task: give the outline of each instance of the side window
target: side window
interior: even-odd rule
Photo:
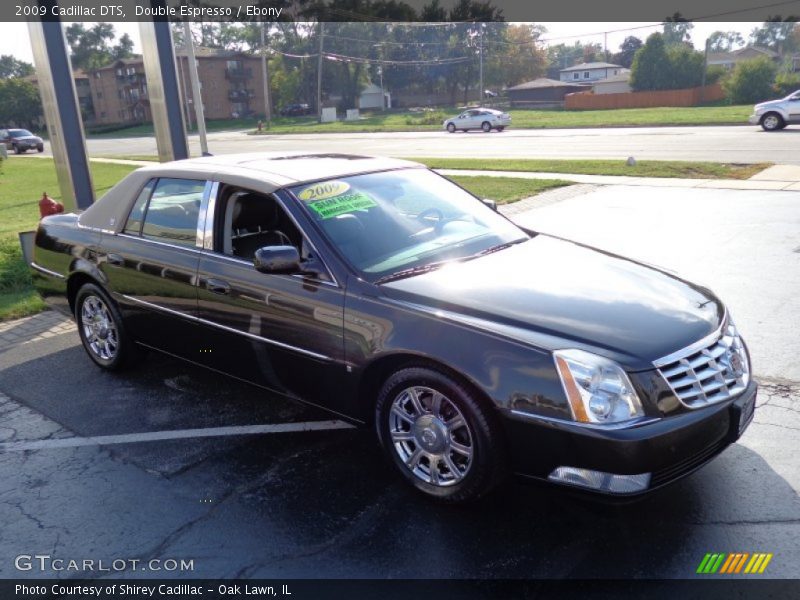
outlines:
[[[175,179],[163,178],[158,180],[148,205],[142,229],[142,236],[148,238],[189,246],[195,246],[200,205],[203,197],[206,182],[197,180]]]
[[[126,222],[123,232],[129,234],[138,236],[141,232],[141,228],[146,206],[155,184],[155,180],[150,180],[143,188],[134,204]]]

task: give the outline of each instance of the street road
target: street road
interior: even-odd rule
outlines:
[[[532,130],[510,130],[486,134],[482,132],[457,133],[433,132],[270,135],[254,136],[241,132],[221,132],[209,134],[209,151],[214,154],[279,150],[317,152],[360,153],[387,156],[558,158],[597,158],[624,159],[631,156],[641,159],[707,161],[741,163],[769,162],[800,165],[800,126],[791,127],[779,132],[767,133],[754,126],[715,126],[711,127],[664,127]],[[156,153],[155,138],[92,139],[87,142],[90,156]],[[191,136],[190,144],[193,155],[199,155],[198,136]]]
[[[65,559],[166,558],[194,560],[193,572],[133,572],[128,576],[233,577],[521,578],[691,578],[707,552],[773,552],[766,577],[797,578],[800,561],[800,379],[796,330],[800,317],[799,193],[661,189],[608,187],[548,204],[514,218],[537,228],[674,268],[714,288],[728,304],[753,353],[753,365],[761,386],[755,420],[740,441],[692,476],[637,503],[613,508],[574,498],[560,490],[511,482],[480,504],[463,507],[440,506],[415,494],[389,469],[369,431],[353,429],[63,447],[73,436],[101,436],[330,419],[325,415],[218,375],[152,353],[140,368],[125,374],[102,373],[84,354],[75,331],[0,349],[0,443],[42,440],[43,448],[0,452],[0,577],[53,577],[58,573],[14,571],[15,555],[44,553]]]

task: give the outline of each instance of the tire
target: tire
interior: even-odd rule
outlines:
[[[17,146],[16,144],[12,146],[14,153],[19,155],[20,154],[23,152],[18,145]]]
[[[449,123],[446,128],[449,133],[454,133],[456,130],[456,128],[454,124],[453,123]]]
[[[763,130],[768,131],[775,131],[783,129],[786,125],[780,114],[773,112],[769,112],[763,116],[760,123]]]
[[[75,318],[82,344],[90,358],[100,367],[109,371],[117,371],[132,365],[144,355],[137,347],[126,331],[123,320],[116,305],[100,287],[94,284],[87,283],[80,288],[76,296],[75,305]],[[89,335],[97,336],[92,341]]]
[[[431,498],[450,503],[474,501],[485,495],[501,482],[507,472],[505,443],[495,414],[485,407],[468,388],[443,373],[423,367],[408,367],[395,373],[384,383],[377,400],[375,421],[378,438],[389,459],[411,485]]]
[[[485,121],[481,124],[481,129],[484,133],[488,133],[490,132],[492,128],[490,123]]]
[[[505,126],[500,126],[496,128],[498,132],[502,132],[505,128]]]
[[[44,149],[43,145],[41,145],[37,147],[37,151],[40,153],[43,153]]]

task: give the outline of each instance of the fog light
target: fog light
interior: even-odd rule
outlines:
[[[578,468],[561,466],[555,469],[547,478],[551,481],[578,486],[603,492],[620,494],[640,492],[647,489],[650,482],[651,474],[647,473],[631,475],[614,474]]]

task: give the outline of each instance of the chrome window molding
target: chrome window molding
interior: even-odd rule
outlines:
[[[65,279],[65,275],[50,270],[43,267],[39,265],[35,262],[31,262],[30,267],[46,275],[57,278],[61,279]]]
[[[205,247],[205,241],[207,229],[206,225],[207,217],[211,195],[216,192],[218,185],[216,182],[213,183],[207,180],[205,186],[198,214],[198,218],[196,226],[196,235],[195,246],[201,249]]]
[[[233,328],[182,312],[171,309],[124,294],[121,296],[130,302],[186,319],[193,322],[210,326],[232,333],[241,335],[248,338],[288,350],[309,356],[313,358],[327,362],[334,362],[334,358],[301,348]]]
[[[213,251],[209,252],[204,252],[203,255],[209,258],[220,259],[238,264],[245,265],[254,269],[253,262],[237,257],[231,256],[217,252]],[[323,284],[334,288],[341,289],[334,281],[327,281],[319,279],[312,279],[316,283]],[[293,279],[303,280],[308,278],[301,273],[287,275]]]
[[[194,246],[190,246],[175,244],[167,242],[164,242],[150,238],[120,232],[118,233],[114,233],[113,235],[141,241],[171,248],[183,250],[198,254],[204,254],[203,250]]]

